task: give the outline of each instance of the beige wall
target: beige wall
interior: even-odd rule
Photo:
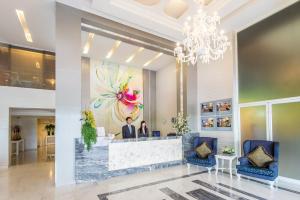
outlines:
[[[212,61],[208,64],[198,64],[198,99],[199,103],[204,102],[222,99],[231,98],[233,97],[233,76],[234,54],[234,43],[232,42],[230,50],[229,48],[224,56],[224,58],[217,61]],[[218,137],[219,149],[220,149],[227,145],[234,146],[234,136],[233,131],[201,131],[200,135],[203,136],[214,137]],[[200,124],[200,105],[198,109],[199,117],[198,121]],[[228,34],[229,38],[234,42],[232,34]],[[201,127],[199,126],[199,132]]]
[[[176,68],[175,59],[173,63],[157,71],[156,76],[156,128],[161,131],[161,135],[166,135],[171,132],[175,132],[175,131],[172,127],[171,118],[176,116],[177,114],[177,93],[176,72]]]
[[[45,145],[45,138],[47,135],[47,131],[45,130],[45,126],[48,124],[55,124],[55,118],[53,117],[47,117],[43,118],[39,118],[37,121],[37,143],[38,147],[40,147]]]

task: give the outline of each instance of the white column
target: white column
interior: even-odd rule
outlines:
[[[74,138],[80,137],[81,124],[80,120],[81,116],[81,42],[81,19],[75,10],[58,3],[56,5],[56,133],[55,180],[56,186],[66,185],[74,183],[74,167],[75,155]]]
[[[0,168],[7,168],[9,165],[9,124],[9,108],[5,105],[1,105],[0,108],[0,149]]]

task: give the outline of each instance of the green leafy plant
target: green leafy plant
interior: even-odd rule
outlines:
[[[182,135],[187,133],[191,131],[190,130],[188,123],[188,119],[185,117],[184,116],[182,112],[179,112],[177,116],[177,117],[172,120],[173,127],[175,130],[177,135]]]
[[[54,135],[55,127],[55,125],[53,124],[47,124],[45,127],[45,129],[50,137],[50,135]]]
[[[93,144],[95,144],[97,141],[97,136],[95,120],[93,114],[90,110],[87,110],[82,112],[83,118],[82,117],[83,122],[81,130],[82,136],[86,147],[89,152]]]
[[[234,154],[235,153],[235,149],[233,147],[229,147],[225,146],[223,152],[225,154]]]

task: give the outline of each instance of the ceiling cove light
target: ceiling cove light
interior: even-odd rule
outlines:
[[[149,66],[152,62],[159,58],[163,53],[158,53],[158,54],[153,57],[153,58],[146,62],[143,66],[145,67]]]
[[[94,33],[88,33],[88,37],[83,49],[83,54],[88,54],[89,51],[92,44],[93,39],[94,37]]]
[[[25,36],[25,37],[27,41],[32,43],[33,42],[32,37],[27,24],[25,16],[23,11],[21,10],[16,9],[16,13],[18,17],[20,23],[23,29]]]
[[[111,58],[111,57],[114,53],[119,47],[121,43],[121,41],[116,41],[113,46],[111,50],[107,53],[106,57],[107,59]]]
[[[197,13],[193,17],[189,16],[184,24],[183,29],[183,33],[185,37],[181,44],[177,42],[177,46],[174,50],[174,55],[182,62],[189,62],[194,65],[199,61],[203,63],[209,63],[210,60],[217,60],[222,57],[230,45],[227,37],[222,30],[220,31],[218,27],[220,23],[220,17],[216,12],[212,15],[208,15],[203,9],[205,5],[206,0],[193,0],[201,5]]]
[[[169,16],[177,19],[179,18],[187,11],[188,7],[188,3],[186,1],[182,0],[169,0],[167,4],[166,4],[164,8],[164,12]]]
[[[134,0],[144,5],[151,6],[159,3],[161,1],[159,0]]]
[[[128,63],[132,61],[138,54],[144,50],[144,49],[145,48],[141,47],[139,48],[129,57],[128,58],[126,61],[126,63]]]

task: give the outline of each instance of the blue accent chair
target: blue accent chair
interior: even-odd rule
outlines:
[[[210,174],[211,169],[216,165],[216,161],[215,156],[217,153],[217,138],[205,137],[195,137],[193,143],[193,148],[194,150],[189,152],[186,159],[187,159],[188,167],[190,163],[191,164],[200,166],[205,167],[208,169],[208,170]],[[195,149],[203,143],[204,142],[206,142],[210,148],[211,148],[212,152],[208,157],[204,159],[199,157],[195,151]]]
[[[241,175],[245,175],[245,176],[257,178],[265,180],[270,181],[271,186],[273,186],[274,182],[278,176],[278,170],[279,148],[279,143],[277,142],[261,140],[246,140],[243,144],[243,146],[244,156],[239,158],[238,161],[239,159],[240,164],[236,166],[239,179]],[[247,157],[248,154],[252,151],[259,146],[263,146],[267,152],[268,153],[273,156],[274,160],[273,162],[269,164],[269,166],[265,168],[261,168],[253,166],[249,161]]]

